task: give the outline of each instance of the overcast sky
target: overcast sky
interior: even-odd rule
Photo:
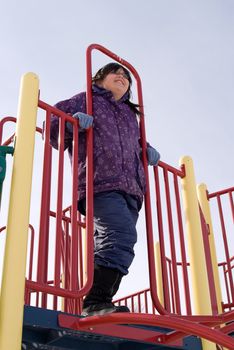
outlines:
[[[20,78],[24,72],[34,71],[40,78],[41,99],[50,104],[69,97],[85,89],[85,54],[87,46],[93,43],[101,44],[128,61],[136,68],[142,80],[147,133],[147,140],[160,151],[163,161],[177,167],[179,159],[182,155],[190,155],[194,160],[197,182],[205,182],[211,192],[234,185],[234,168],[232,152],[234,141],[233,135],[234,127],[234,0],[148,0],[144,1],[128,0],[113,1],[109,0],[66,0],[16,1],[8,0],[1,4],[0,19],[0,46],[1,50],[0,81],[0,116],[16,115]],[[94,71],[103,64],[103,56],[94,54]],[[144,288],[138,281],[137,286]]]

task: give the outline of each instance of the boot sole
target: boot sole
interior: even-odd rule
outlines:
[[[120,312],[124,313],[129,312],[131,311],[126,309],[124,312],[124,310],[112,309],[101,309],[103,310],[99,310],[90,312],[83,312],[82,311],[81,316],[87,317],[88,316],[92,316],[108,314],[113,313],[122,313]]]

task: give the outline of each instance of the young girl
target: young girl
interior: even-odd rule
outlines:
[[[140,137],[137,118],[140,114],[138,106],[130,101],[132,80],[129,71],[118,63],[109,63],[99,70],[93,78],[93,116],[86,115],[86,93],[82,92],[67,100],[57,103],[55,107],[71,115],[79,120],[80,131],[79,136],[79,169],[78,208],[81,213],[85,215],[85,196],[86,186],[85,182],[86,150],[86,133],[81,131],[93,126],[94,190],[94,262],[95,260],[93,286],[84,300],[83,307],[83,316],[115,312],[126,312],[130,310],[125,306],[114,306],[112,299],[119,287],[122,277],[127,274],[134,257],[134,246],[137,240],[136,224],[142,204],[145,191],[145,179],[143,165],[141,159],[141,149],[139,141]],[[59,122],[57,116],[52,116],[51,125],[51,144],[58,149]],[[147,150],[148,164],[156,166],[161,155],[147,143]],[[66,123],[65,146],[71,154],[73,134],[71,124]]]

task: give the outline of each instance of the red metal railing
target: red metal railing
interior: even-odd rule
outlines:
[[[222,257],[223,261],[218,264],[221,269],[222,274],[221,276],[224,282],[223,285],[225,286],[224,291],[226,295],[225,296],[226,301],[223,304],[223,309],[230,309],[234,307],[234,294],[233,267],[234,251],[230,249],[233,245],[233,234],[234,212],[234,203],[233,199],[234,187],[232,187],[216,192],[212,193],[208,193],[208,198],[212,207],[213,214],[213,218],[218,216],[219,220],[214,222],[215,226],[215,230],[216,238],[217,242],[220,242],[219,248],[223,247],[223,251],[224,253]],[[221,233],[218,237],[218,234],[220,231]],[[228,219],[233,218],[230,220]]]
[[[39,235],[38,254],[38,265],[36,282],[32,281],[28,281],[27,285],[30,289],[42,292],[42,306],[47,306],[47,293],[54,295],[53,302],[53,308],[57,310],[57,296],[79,300],[89,289],[92,283],[93,263],[93,242],[92,238],[93,232],[93,219],[90,215],[90,210],[87,209],[87,214],[85,224],[81,224],[77,211],[78,165],[78,124],[72,117],[58,110],[42,101],[39,101],[39,107],[46,112],[44,152],[44,161],[42,182],[42,194]],[[56,237],[55,241],[54,260],[53,286],[47,283],[48,278],[49,248],[49,227],[51,215],[50,202],[52,179],[51,170],[53,166],[52,161],[52,152],[50,144],[50,121],[52,113],[59,118],[59,127],[60,131],[59,136],[60,141],[58,153],[57,172],[57,190],[55,220],[55,231]],[[72,160],[72,180],[70,216],[66,216],[63,210],[64,166],[64,144],[65,122],[69,121],[73,126],[73,133],[74,137],[73,141]],[[88,259],[87,260],[87,281],[81,285],[78,270],[83,264],[82,257],[79,253],[81,252],[80,242],[79,238],[80,234],[81,226],[86,227]],[[90,199],[89,204],[92,208],[92,195],[89,191],[88,184],[87,189]],[[61,288],[61,278],[62,272],[64,275],[64,288]],[[87,156],[93,152],[88,143]],[[70,224],[70,232],[68,232],[68,221]],[[91,173],[93,169],[88,169]],[[63,262],[63,271],[61,270],[62,266]]]
[[[159,238],[162,272],[164,300],[165,309],[169,312],[181,314],[182,311],[181,306],[181,291],[178,273],[178,266],[181,264],[182,273],[180,281],[182,278],[186,313],[191,315],[191,307],[190,292],[188,274],[188,263],[186,255],[185,239],[184,234],[183,221],[181,205],[179,179],[185,176],[184,170],[183,168],[179,170],[163,162],[160,162],[158,167],[154,168],[156,203],[158,227],[158,234]],[[168,248],[166,253],[166,243]],[[168,263],[170,260],[170,266]]]
[[[138,313],[156,314],[156,310],[152,302],[150,290],[149,288],[140,291],[119,299],[115,300],[115,304],[118,305],[123,305],[128,306],[131,312]]]
[[[164,303],[172,313],[179,314],[181,309],[181,301],[184,296],[185,302],[186,315],[191,315],[191,300],[189,284],[189,263],[186,258],[186,251],[180,201],[177,178],[184,176],[183,172],[170,166],[163,162],[159,162],[159,167],[154,169],[155,179],[158,228],[160,242],[161,262],[163,273]],[[219,217],[220,230],[216,223],[215,232],[219,250],[224,252],[225,261],[219,263],[218,266],[222,269],[223,279],[226,295],[226,300],[223,304],[224,309],[232,309],[234,305],[233,299],[234,289],[233,282],[234,260],[233,251],[230,250],[232,246],[234,213],[233,198],[234,187],[207,195],[209,199],[216,199],[216,204]],[[218,314],[217,302],[214,284],[214,280],[208,236],[209,236],[209,228],[206,223],[202,211],[200,211],[206,261],[210,295],[213,314]],[[151,313],[155,313],[149,294],[149,289],[132,294],[120,299],[116,300],[117,304],[127,305],[133,311]],[[173,175],[176,204],[174,206],[177,210],[171,210],[172,203],[171,196],[172,192],[169,185],[167,170]],[[182,274],[179,275],[183,276],[184,294],[178,287],[181,281],[178,277],[178,269],[182,269]],[[177,212],[179,240],[176,240],[175,220],[171,214]],[[162,191],[168,193],[163,205],[166,206],[166,210],[162,211],[163,201],[161,198]],[[181,263],[177,258],[177,248],[180,239],[180,251]],[[232,218],[232,227],[227,225],[228,218]],[[167,247],[171,248],[173,259],[168,257],[170,253]],[[170,239],[170,232],[173,233],[171,242],[166,235],[167,231]],[[159,177],[160,167],[163,172],[163,176]],[[222,202],[226,195],[226,207]],[[217,236],[221,231],[221,239]],[[230,232],[227,232],[229,227]],[[168,217],[164,214],[168,214]]]
[[[158,237],[154,236],[154,240],[159,240],[160,246],[160,253],[162,273],[162,279],[164,306],[162,304],[160,307],[164,314],[169,313],[181,314],[184,313],[191,315],[191,303],[189,273],[189,262],[187,261],[183,222],[183,218],[181,206],[180,190],[179,179],[185,176],[184,169],[177,169],[164,162],[160,161],[157,167],[153,169],[154,174],[155,196],[155,209],[152,205],[152,211],[158,227]],[[156,313],[158,304],[153,304],[150,295],[153,290],[158,296],[159,292],[156,283],[148,289],[142,291],[117,300],[116,303],[128,305],[131,310],[137,312]],[[153,243],[147,253],[154,257],[154,247]],[[159,273],[151,270],[150,265],[150,274]]]
[[[29,260],[27,264],[28,272],[27,270],[26,278],[30,280],[31,279],[32,279],[33,268],[34,254],[34,250],[35,232],[34,227],[31,225],[29,225],[29,233],[30,231],[29,238],[29,245],[28,254]],[[25,302],[26,304],[30,304],[31,296],[30,298],[30,293],[27,289],[25,292]],[[0,235],[1,233],[3,234],[6,228],[6,226],[4,226],[0,228]]]
[[[39,108],[45,111],[44,149],[38,152],[44,152],[44,157],[41,176],[42,182],[41,204],[39,228],[36,240],[38,244],[37,266],[33,267],[33,256],[30,257],[29,266],[30,271],[26,285],[26,303],[30,303],[31,295],[36,295],[36,299],[35,303],[37,306],[48,307],[48,294],[54,295],[53,300],[53,308],[57,310],[57,297],[72,298],[73,302],[69,301],[65,299],[64,304],[65,311],[80,311],[80,299],[89,289],[92,283],[93,263],[93,231],[92,227],[93,223],[93,219],[87,209],[86,222],[81,222],[80,215],[77,211],[78,163],[78,124],[73,118],[41,101],[39,101]],[[74,134],[72,168],[72,186],[71,205],[68,211],[63,209],[64,152],[64,127],[67,120],[73,125]],[[59,118],[60,128],[60,140],[56,179],[52,174],[53,167],[56,167],[53,163],[52,151],[50,143],[50,119],[52,113]],[[83,256],[81,234],[81,227],[86,227],[87,248],[90,253],[86,254],[87,258],[87,277],[86,282],[83,277]],[[56,210],[51,210],[51,202],[52,182],[57,182],[57,187]],[[0,138],[2,143],[3,128],[6,123],[17,121],[12,117],[7,117],[2,120],[0,126]],[[53,260],[54,271],[52,275],[52,280],[48,275],[49,268]],[[89,205],[92,206],[92,201],[93,195],[89,191]],[[14,134],[10,137],[3,144],[8,144],[13,140]],[[37,269],[36,278],[32,278],[32,272]],[[55,231],[52,230],[52,220],[55,220]],[[54,251],[51,255],[51,241],[53,241]],[[63,275],[63,281],[64,287],[61,287],[61,275]],[[37,127],[37,131],[42,135],[42,129]],[[88,145],[88,157],[92,149]],[[55,240],[53,237],[53,232],[55,232]],[[67,305],[73,305],[73,309]],[[31,250],[30,254],[36,253]],[[89,170],[92,175],[92,169]]]

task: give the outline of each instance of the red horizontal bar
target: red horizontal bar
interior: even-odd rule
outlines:
[[[33,291],[42,292],[50,294],[57,296],[78,299],[83,296],[87,294],[90,288],[90,286],[87,286],[87,284],[82,288],[78,290],[68,291],[70,290],[60,288],[58,287],[50,286],[46,284],[36,283],[38,282],[26,280],[26,288]]]
[[[149,287],[148,289],[145,289],[138,292],[134,293],[122,298],[118,299],[114,301],[116,303],[124,300],[127,299],[138,296],[138,295],[143,294],[146,292],[150,292],[150,291]]]
[[[56,115],[57,116],[65,119],[72,123],[76,122],[78,121],[71,116],[72,115],[67,114],[64,112],[44,102],[40,100],[38,102],[38,106],[43,109],[43,110],[48,111],[52,114]]]
[[[234,303],[223,303],[222,305],[224,309],[225,309],[229,308],[234,307]]]
[[[3,232],[6,228],[6,226],[4,226],[0,228],[0,233]]]
[[[234,192],[234,187],[230,187],[232,188],[229,188],[219,191],[213,193],[209,193],[208,191],[208,198],[210,199],[220,195],[222,195],[232,192]]]
[[[71,218],[68,217],[64,215],[62,217],[63,222],[64,221],[71,222]],[[77,220],[77,224],[82,227],[85,228],[86,228],[86,224],[84,222],[78,221]],[[56,218],[56,212],[50,211],[50,216]]]
[[[227,262],[223,261],[225,262],[222,262],[218,263],[218,266],[222,266],[227,265]],[[234,256],[232,256],[229,260],[229,262],[232,262],[234,260]]]
[[[158,166],[172,173],[177,175],[182,178],[185,177],[185,169],[183,165],[181,168],[182,169],[178,169],[162,161],[159,161]]]
[[[229,324],[221,328],[220,327],[220,331],[226,334],[228,334],[233,333],[234,329],[234,324],[232,323]]]

